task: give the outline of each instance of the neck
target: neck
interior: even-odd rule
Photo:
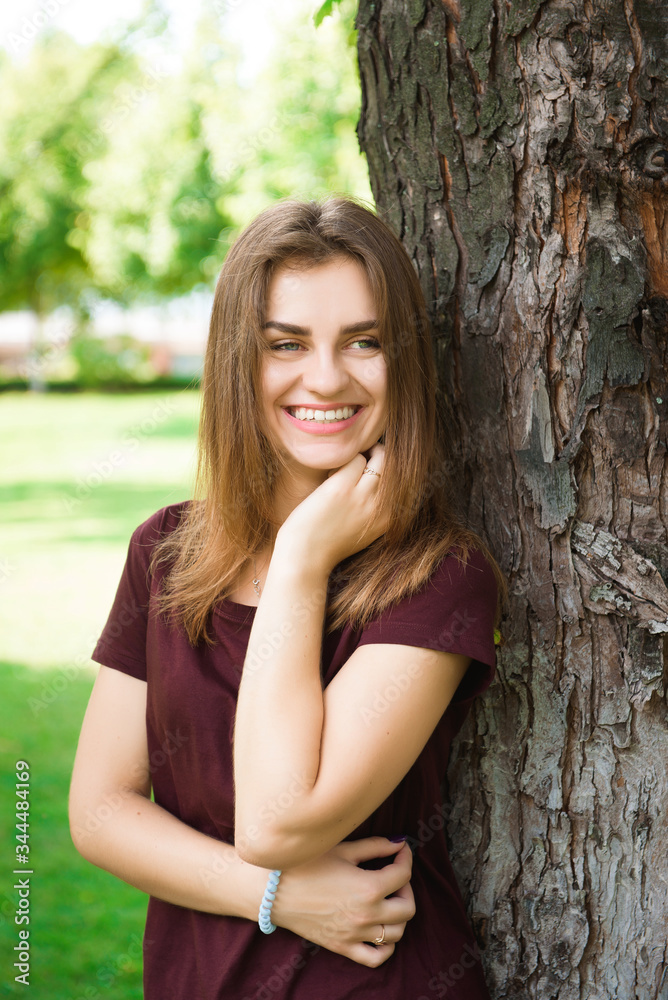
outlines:
[[[328,470],[305,469],[298,473],[294,472],[285,476],[277,485],[274,497],[274,509],[278,522],[282,525],[292,511],[321,484],[327,479]]]

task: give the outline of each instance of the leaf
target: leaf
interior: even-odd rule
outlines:
[[[314,15],[314,23],[317,28],[321,24],[325,17],[333,15],[333,9],[341,0],[326,0],[319,9],[318,9]]]

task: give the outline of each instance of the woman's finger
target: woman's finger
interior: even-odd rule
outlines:
[[[336,849],[345,859],[356,865],[364,861],[396,855],[404,846],[406,842],[393,842],[384,837],[377,836],[351,841],[342,841]]]
[[[369,479],[377,480],[381,476],[384,463],[384,456],[385,450],[383,445],[375,444],[369,451],[369,457],[361,474],[361,478],[366,474]],[[365,472],[365,470],[370,470],[376,474],[372,476],[370,472]]]
[[[362,471],[366,464],[366,458],[362,453],[358,453],[348,462],[342,466],[336,468],[329,471],[327,475],[327,481],[335,477],[339,480],[345,480],[347,476],[351,482],[355,482],[357,478],[361,475]],[[365,463],[361,464],[360,459]]]
[[[415,903],[413,890],[410,881],[408,881],[402,886],[390,897],[386,897],[386,902],[391,902],[396,900],[400,900],[404,901],[410,905],[415,910]]]
[[[362,453],[365,457],[365,458],[369,459],[375,455],[384,455],[385,450],[385,446],[381,442],[377,442],[364,452]]]
[[[413,857],[410,847],[404,843],[392,862],[378,871],[379,879],[379,889],[385,897],[396,892],[411,880]]]
[[[394,953],[395,945],[386,943],[380,946],[364,943],[360,943],[351,945],[348,951],[348,957],[362,965],[372,968],[376,968],[383,964]]]
[[[408,884],[391,897],[384,900],[379,915],[379,921],[384,922],[386,926],[395,928],[399,926],[405,927],[406,922],[415,916],[416,908],[412,887]],[[391,939],[398,940],[398,936]]]
[[[395,944],[399,942],[404,934],[407,921],[404,920],[399,922],[379,922],[371,926],[367,935],[364,939],[365,943],[372,943],[376,947],[381,947],[381,945],[375,945],[375,941],[383,938],[383,944]]]

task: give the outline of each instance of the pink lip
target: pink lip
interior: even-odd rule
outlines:
[[[308,434],[324,435],[337,432],[346,429],[351,426],[363,411],[366,407],[361,407],[350,418],[323,423],[309,422],[299,420],[291,415],[286,408],[281,408],[286,417],[301,430]],[[325,407],[316,407],[325,410],[339,407]]]

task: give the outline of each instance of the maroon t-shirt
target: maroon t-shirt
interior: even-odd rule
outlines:
[[[391,795],[348,839],[406,834],[414,855],[412,881],[417,911],[391,958],[375,970],[308,942],[281,927],[265,936],[254,921],[196,911],[150,897],[144,940],[144,987],[146,1000],[356,1000],[375,997],[385,1000],[489,1000],[478,951],[449,860],[443,831],[446,813],[441,792],[451,742],[475,698],[492,683],[495,661],[493,626],[497,589],[493,572],[480,552],[472,552],[466,570],[454,555],[447,555],[419,593],[398,603],[359,631],[345,627],[323,637],[321,668],[326,686],[360,644],[395,643],[461,653],[472,658],[467,673],[417,761]],[[161,574],[150,575],[147,568],[155,541],[177,526],[184,503],[160,509],[134,532],[111,614],[92,655],[96,661],[147,682],[147,735],[154,801],[197,830],[231,844],[234,836],[233,729],[238,687],[256,608],[222,599],[214,610],[210,622],[216,645],[192,647],[183,634],[156,615],[155,598]],[[379,698],[391,699],[400,695],[389,687]],[[382,712],[381,700],[370,710]]]

